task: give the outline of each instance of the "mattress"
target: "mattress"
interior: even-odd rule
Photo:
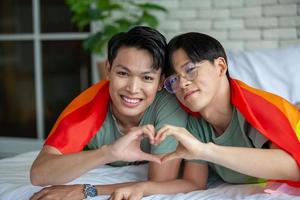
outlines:
[[[218,199],[222,200],[237,199],[257,200],[261,199],[284,200],[290,199],[293,200],[300,200],[300,193],[299,189],[290,187],[286,185],[280,185],[281,190],[270,193],[265,193],[266,189],[263,185],[255,184],[233,185],[225,183],[221,183],[217,184],[213,184],[206,190],[190,192],[191,193],[180,193],[172,195],[166,195],[158,194],[142,198],[145,200],[179,200]],[[39,191],[42,187],[35,186],[31,185],[29,178],[29,173],[30,167],[38,152],[27,152],[13,157],[0,160],[0,200],[28,200],[35,192]],[[99,184],[108,184],[132,181],[146,180],[147,175],[148,165],[144,163],[144,165],[119,167],[103,166],[90,171],[78,178],[67,184],[78,184],[82,183]],[[110,196],[98,196],[91,199],[98,200],[106,200]]]

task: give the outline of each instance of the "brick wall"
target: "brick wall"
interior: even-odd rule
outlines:
[[[226,49],[239,50],[243,50],[263,48],[276,48],[294,45],[300,45],[300,0],[153,0],[151,1],[163,5],[170,11],[167,14],[157,13],[160,23],[159,30],[164,33],[168,40],[174,36],[181,33],[192,31],[202,32],[211,35],[220,41]]]

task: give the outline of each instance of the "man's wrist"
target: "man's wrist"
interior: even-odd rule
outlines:
[[[110,145],[104,145],[99,149],[101,152],[101,153],[103,156],[104,161],[106,164],[111,163],[117,161],[115,157],[112,154],[110,146],[111,147]]]
[[[142,193],[144,197],[145,196],[146,196],[150,195],[146,193],[150,191],[147,191],[147,188],[150,188],[151,181],[146,181],[144,182],[140,182],[136,184],[136,190]]]
[[[210,161],[214,158],[212,158],[214,155],[214,151],[216,150],[214,150],[216,146],[214,143],[210,142],[208,143],[203,143],[203,147],[205,148],[202,148],[198,155],[199,159],[203,160]]]
[[[97,189],[94,185],[88,184],[83,184],[83,194],[84,198],[94,197],[98,195]]]

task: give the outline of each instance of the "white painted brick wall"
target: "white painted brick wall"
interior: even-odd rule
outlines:
[[[196,0],[180,0],[180,8],[207,8],[211,7],[211,0],[200,0],[202,1]]]
[[[179,8],[179,1],[181,0],[152,0],[153,3],[156,3],[162,6],[163,6],[168,9],[171,10],[174,8]],[[136,0],[137,2],[139,1],[137,0]]]
[[[277,4],[277,0],[245,0],[245,4],[246,6],[261,5],[276,4]]]
[[[240,18],[259,17],[262,16],[262,8],[257,6],[253,7],[239,8],[237,8],[231,9],[231,17],[235,18],[239,17]]]
[[[245,20],[245,24],[246,28],[253,29],[253,28],[257,28],[259,31],[259,28],[268,28],[277,27],[278,25],[278,19],[275,17],[258,18],[257,17],[255,18],[250,18]]]
[[[259,40],[261,37],[261,32],[258,30],[230,30],[229,33],[229,39],[234,40]]]
[[[210,21],[206,20],[188,20],[190,21],[185,21],[181,23],[181,28],[184,30],[196,30],[200,31],[203,30],[207,30],[211,29],[212,25],[212,23]]]
[[[298,0],[279,0],[280,5],[281,4],[285,4],[296,3],[300,3],[300,1]]]
[[[243,6],[244,1],[242,0],[223,0],[225,1],[221,0],[213,0],[213,6],[218,8],[219,7],[239,7]]]
[[[218,40],[222,40],[224,41],[228,39],[228,31],[224,30],[217,30],[219,31],[213,30],[206,30],[202,31],[202,32],[211,36],[215,38],[218,38]]]
[[[198,20],[199,19],[225,19],[229,18],[230,10],[228,9],[199,9],[197,13]]]
[[[180,10],[172,10],[174,11],[170,12],[169,17],[171,19],[176,19],[180,20],[182,19],[186,20],[196,18],[197,16],[197,9],[182,9]]]
[[[213,24],[213,28],[216,29],[240,29],[244,27],[244,20],[242,19],[229,19],[221,20],[217,19],[219,20],[215,20]]]
[[[281,5],[269,6],[265,6],[263,11],[266,16],[293,16],[297,14],[297,5],[295,4],[291,5]]]
[[[256,49],[271,49],[278,48],[279,46],[278,41],[276,40],[267,40],[261,41],[263,40],[260,40],[256,41],[246,41],[245,45],[245,49],[247,50]]]
[[[291,17],[280,17],[279,20],[279,27],[300,27],[300,17],[298,16],[293,16]]]
[[[263,38],[268,39],[296,39],[297,37],[297,32],[296,28],[286,28],[284,29],[271,29],[263,30]]]
[[[154,0],[152,1],[164,6],[170,11],[166,14],[156,14],[160,20],[161,23],[158,29],[164,33],[168,40],[179,34],[191,31],[196,31],[208,34],[216,38],[223,44],[226,49],[237,49],[241,50],[245,49],[274,48],[296,45],[300,45],[300,0]]]

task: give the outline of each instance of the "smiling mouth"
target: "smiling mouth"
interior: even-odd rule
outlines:
[[[185,94],[184,97],[185,100],[189,97],[195,93],[199,91],[200,90],[193,90],[195,91],[191,91]]]
[[[131,98],[121,95],[122,100],[127,104],[132,105],[136,105],[143,100],[139,98]]]

